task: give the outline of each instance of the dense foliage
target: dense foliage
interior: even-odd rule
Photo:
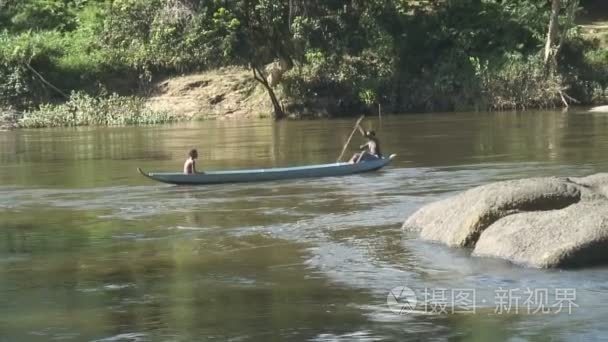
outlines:
[[[180,119],[171,113],[153,111],[147,108],[143,98],[113,94],[108,96],[92,96],[79,92],[73,92],[65,103],[57,105],[43,104],[38,110],[24,112],[17,120],[18,127],[28,128],[74,126],[115,126],[153,124],[172,122]]]
[[[551,7],[549,1],[525,0],[452,0],[430,1],[387,0],[2,0],[0,4],[0,105],[23,109],[49,102],[67,101],[74,90],[96,95],[105,89],[125,95],[143,94],[150,82],[162,76],[192,72],[231,65],[261,68],[270,62],[280,62],[282,70],[277,88],[286,101],[296,107],[322,102],[334,113],[358,111],[376,103],[393,112],[436,110],[499,109],[552,106],[561,104],[560,92],[566,93],[584,103],[601,100],[608,84],[608,51],[599,47],[597,42],[583,40],[566,9],[573,0],[562,0],[558,70],[550,73],[541,58]]]

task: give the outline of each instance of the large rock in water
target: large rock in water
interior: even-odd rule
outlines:
[[[441,242],[451,246],[474,247],[473,255],[503,258],[518,264],[544,268],[589,266],[608,262],[608,210],[608,172],[581,178],[536,178],[494,183],[474,188],[450,198],[427,205],[408,218],[404,224],[405,229],[418,231],[423,239]]]
[[[597,201],[576,204],[564,209],[542,212],[521,213],[506,217],[493,224],[483,232],[475,247],[473,254],[479,256],[488,256],[506,259],[518,264],[542,268],[591,266],[596,264],[608,262],[608,254],[606,250],[608,246],[608,201]]]
[[[471,189],[460,194],[425,206],[408,218],[403,225],[404,229],[419,231],[421,238],[432,241],[441,242],[454,247],[473,247],[481,233],[489,226],[502,217],[519,212],[558,209],[566,207],[580,200],[581,194],[579,187],[566,179],[556,178],[532,178],[494,183]]]
[[[579,178],[572,177],[568,179],[580,186],[585,198],[591,200],[597,199],[608,198],[608,173],[598,173],[590,176]]]

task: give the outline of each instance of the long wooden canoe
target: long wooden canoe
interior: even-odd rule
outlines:
[[[377,170],[389,164],[396,155],[393,154],[386,158],[364,161],[355,164],[345,163],[336,163],[294,167],[262,169],[247,169],[227,171],[211,171],[202,173],[190,174],[163,172],[153,172],[147,173],[138,168],[138,171],[143,175],[154,180],[165,183],[181,185],[197,185],[216,184],[281,180],[303,178],[344,176],[347,175],[372,171]]]

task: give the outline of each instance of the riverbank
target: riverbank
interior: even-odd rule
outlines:
[[[557,9],[546,4],[526,7],[526,11],[492,2],[419,2],[405,5],[400,1],[340,6],[281,3],[269,9],[261,5],[246,10],[235,3],[214,3],[207,6],[192,6],[177,2],[135,0],[116,7],[113,2],[44,0],[25,5],[21,2],[0,3],[0,25],[6,29],[0,33],[0,107],[10,107],[24,112],[20,120],[4,125],[24,127],[142,124],[184,120],[264,117],[283,118],[356,116],[362,113],[397,113],[519,110],[605,104],[608,85],[608,50],[601,24],[606,12],[598,0],[581,2],[583,10],[594,15],[574,22],[579,14],[573,2],[565,2]],[[556,18],[557,32],[548,36],[549,12]],[[123,102],[136,109],[132,111],[115,106]],[[575,25],[593,25],[585,31]],[[148,18],[146,23],[138,21],[141,16]],[[97,108],[111,107],[108,113]]]
[[[152,86],[151,96],[146,99],[146,104],[152,111],[169,112],[187,120],[214,119],[235,119],[268,117],[272,110],[272,104],[266,92],[252,76],[250,71],[237,67],[228,67],[206,72],[167,78],[158,82]]]
[[[57,104],[44,104],[37,110],[19,112],[13,109],[5,109],[0,112],[0,129],[56,127],[100,125],[105,126],[139,124],[154,124],[181,121],[226,119],[231,120],[262,118],[271,118],[273,107],[267,92],[260,83],[253,78],[250,70],[240,67],[225,67],[214,70],[180,76],[167,77],[151,84],[146,91],[134,96],[121,96],[117,94],[94,96],[81,92],[73,92],[67,101]],[[282,99],[281,103],[288,118],[295,119],[307,117],[328,117],[332,115],[328,109],[337,105],[338,101],[319,98],[315,101],[307,100],[296,105],[293,101]],[[278,89],[276,93],[282,96],[282,91]]]
[[[273,107],[267,92],[251,75],[247,69],[235,67],[229,67],[211,71],[162,79],[152,85],[147,93],[134,96],[122,96],[117,94],[94,96],[81,92],[73,92],[68,101],[58,104],[44,104],[37,110],[21,112],[11,109],[0,110],[0,131],[25,128],[93,126],[117,126],[158,124],[174,122],[209,120],[235,120],[271,118]],[[318,97],[313,99],[304,99],[298,103],[283,99],[281,102],[288,119],[317,118],[324,118],[340,116],[354,116],[363,113],[377,115],[378,107],[343,105],[340,98]],[[585,106],[574,111],[606,112],[608,106],[591,107]],[[390,113],[391,108],[383,109],[384,113]],[[283,95],[279,89],[276,94]]]

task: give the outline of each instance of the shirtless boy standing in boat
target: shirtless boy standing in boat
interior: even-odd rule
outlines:
[[[198,153],[196,149],[191,149],[189,152],[189,157],[184,164],[184,166],[183,170],[184,174],[193,174],[197,173],[196,168],[196,160],[198,157]]]

